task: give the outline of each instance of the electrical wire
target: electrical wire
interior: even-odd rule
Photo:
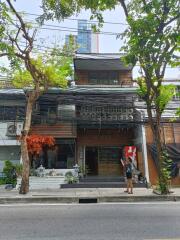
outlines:
[[[81,21],[85,21],[83,20],[88,21],[86,22],[90,24],[93,23],[99,23],[99,21],[91,20],[82,19],[78,18],[64,18],[64,19],[72,21],[76,21],[80,20]],[[128,26],[128,25],[127,23],[119,22],[104,21],[103,24],[105,23],[106,24],[123,25]],[[38,14],[35,14],[27,12],[18,12],[26,15],[39,17],[42,15]]]

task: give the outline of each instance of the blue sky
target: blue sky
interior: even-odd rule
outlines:
[[[120,39],[116,39],[116,36],[106,35],[101,35],[100,33],[99,38],[100,48],[100,52],[119,52],[120,47],[122,46],[122,42]],[[19,9],[19,11],[24,11],[30,13],[36,14],[40,14],[42,12],[40,6],[40,0],[30,0],[32,1],[17,0],[15,4],[17,9]],[[104,17],[105,21],[110,22],[120,22],[125,23],[125,19],[124,14],[121,8],[117,7],[114,11],[107,11],[104,13]],[[63,42],[65,35],[69,33],[67,32],[55,31],[48,30],[50,31],[42,30],[40,36],[50,40],[49,41],[57,39],[62,41]],[[101,31],[106,32],[111,32],[116,33],[123,32],[125,28],[125,25],[115,24],[104,24],[104,26]],[[70,20],[66,20],[63,22],[51,22],[49,21],[45,23],[47,24],[51,24],[58,25],[64,27],[68,27],[77,28],[77,21]],[[89,21],[90,16],[90,12],[86,11],[81,11],[83,12],[79,15],[70,17],[73,18],[88,19]],[[32,16],[28,16],[28,19],[33,19],[36,17]]]
[[[116,38],[116,36],[108,35],[103,34],[103,35],[99,34],[99,42],[100,52],[112,53],[118,53],[123,44],[122,40]],[[51,46],[54,42],[63,44],[64,42],[65,35],[71,32],[65,32],[60,30],[56,31],[48,30],[41,30],[37,36],[45,46]],[[29,0],[31,1],[23,0],[17,0],[14,4],[19,11],[24,11],[28,13],[41,14],[42,10],[40,7],[41,0]],[[104,12],[104,21],[111,22],[126,23],[125,18],[123,11],[120,7],[116,7],[116,9],[112,11],[108,11]],[[126,26],[122,24],[109,24],[105,23],[101,31],[105,32],[122,33],[125,29]],[[61,27],[66,27],[77,28],[77,21],[67,19],[63,22],[58,22],[56,21],[54,22],[49,21],[45,24],[50,24],[57,25]],[[180,77],[180,72],[177,68],[173,69],[167,68],[165,78],[175,78]],[[86,11],[82,11],[78,16],[72,16],[71,18],[85,19],[89,20],[90,16],[90,12]],[[35,16],[26,15],[26,19],[34,22]],[[138,70],[137,67],[134,71],[134,77],[138,76]]]

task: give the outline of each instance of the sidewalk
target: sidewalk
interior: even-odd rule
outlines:
[[[27,203],[71,203],[88,202],[86,203],[93,202],[101,203],[108,202],[142,202],[155,201],[153,202],[160,201],[180,201],[180,188],[173,188],[172,191],[174,192],[169,195],[159,195],[152,193],[152,189],[140,188],[134,188],[134,193],[133,195],[125,193],[123,188],[95,188],[79,189],[81,188],[50,190],[52,189],[42,190],[31,191],[25,195],[20,195],[17,190],[6,190],[0,187],[0,204]]]

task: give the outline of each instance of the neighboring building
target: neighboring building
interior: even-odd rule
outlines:
[[[136,164],[138,169],[147,180],[149,182],[155,184],[157,180],[157,173],[156,164],[152,157],[152,134],[147,122],[146,112],[144,103],[138,99],[137,92],[137,87],[135,87],[132,78],[132,68],[124,66],[120,59],[120,55],[116,54],[79,54],[74,60],[76,86],[66,89],[68,90],[53,89],[39,98],[39,112],[35,114],[31,132],[41,134],[50,134],[56,138],[57,144],[54,152],[48,150],[44,157],[44,166],[47,168],[72,168],[75,163],[78,163],[85,172],[88,168],[88,175],[103,176],[107,177],[112,176],[123,176],[123,168],[120,161],[124,154],[124,150],[126,146],[136,146]],[[170,102],[170,106],[164,114],[164,120],[163,127],[164,139],[171,151],[179,151],[180,137],[180,124],[178,121],[173,123],[168,123],[167,119],[172,117],[179,103],[177,100]],[[180,177],[174,179],[174,183],[179,184]],[[180,161],[179,156],[175,160]]]
[[[98,53],[99,51],[99,34],[97,33],[93,33],[92,29],[91,28],[91,24],[86,20],[78,20],[78,31],[77,35],[66,35],[65,38],[65,43],[68,44],[69,42],[69,38],[70,36],[73,37],[78,47],[77,53]]]
[[[10,160],[14,163],[19,163],[21,158],[20,143],[17,139],[17,135],[20,135],[23,127],[23,123],[25,114],[25,104],[26,104],[24,91],[22,90],[10,89],[1,89],[0,92],[0,172],[2,171],[4,164],[5,159],[6,160]]]

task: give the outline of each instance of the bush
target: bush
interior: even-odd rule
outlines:
[[[5,180],[4,178],[5,184],[12,184],[14,186],[16,185],[17,181],[16,168],[14,164],[13,166],[13,163],[7,160],[6,162],[5,160],[5,165],[3,169],[3,173],[5,174]]]
[[[78,178],[74,176],[72,172],[70,171],[68,172],[66,172],[65,177],[65,182],[69,183],[67,184],[72,184],[78,182]]]
[[[2,185],[6,184],[5,178],[0,178],[0,185]]]

